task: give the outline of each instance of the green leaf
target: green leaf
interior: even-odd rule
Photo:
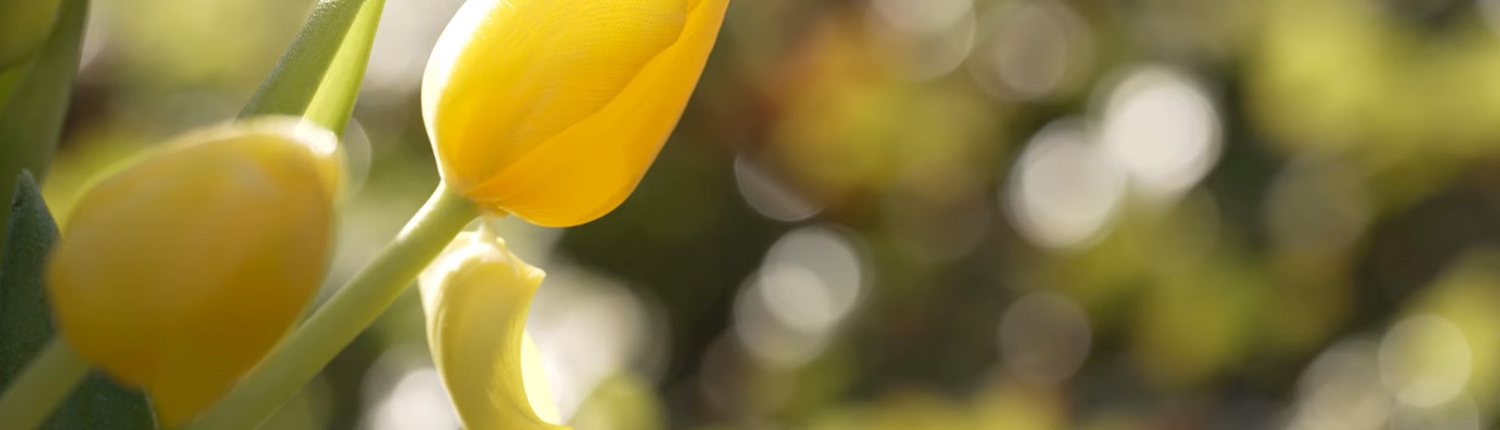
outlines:
[[[53,245],[58,240],[58,231],[49,210],[29,172],[24,171],[17,177],[9,232],[4,241],[5,254],[0,259],[0,387],[7,386],[47,344],[55,335],[49,306],[46,300],[44,278],[47,258]],[[145,397],[140,391],[123,387],[95,371],[66,401],[43,428],[48,429],[114,429],[131,430],[156,428],[154,415]]]
[[[341,45],[360,13],[365,0],[322,0],[316,6],[311,16],[272,71],[240,114],[241,118],[276,114],[303,115],[315,96]]]
[[[324,76],[315,95],[305,113],[308,119],[341,135],[346,128],[361,86],[385,0],[368,0],[361,9],[355,21],[339,47],[331,65]]]
[[[0,201],[10,202],[15,177],[23,170],[30,170],[39,180],[43,178],[61,134],[72,93],[72,85],[79,64],[81,45],[89,3],[85,0],[65,0],[58,11],[57,22],[47,40],[28,66],[21,66],[25,72],[6,71],[0,74],[1,81],[15,79],[12,92],[5,98],[0,98],[5,104],[0,109]],[[4,236],[9,210],[8,206],[0,205],[0,237]],[[0,81],[0,90],[6,84]]]
[[[34,354],[42,349],[52,337],[50,314],[43,286],[43,275],[46,258],[52,245],[57,239],[58,233],[49,210],[37,192],[37,187],[29,172],[23,171],[16,180],[15,197],[10,207],[15,211],[9,223],[11,227],[4,243],[5,253],[0,259],[0,387],[8,386],[11,378],[24,368]]]
[[[0,107],[7,106],[10,96],[19,85],[22,77],[25,76],[30,69],[31,64],[29,61],[24,63],[16,65],[6,69],[0,70]]]
[[[154,413],[145,395],[139,390],[123,387],[99,371],[94,371],[58,410],[54,417],[43,428],[51,430],[151,430],[158,429]]]

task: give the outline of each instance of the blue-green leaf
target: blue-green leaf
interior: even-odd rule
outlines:
[[[52,247],[58,238],[58,231],[50,212],[29,172],[23,171],[16,181],[15,198],[10,206],[14,211],[4,245],[7,252],[0,259],[0,387],[7,386],[47,344],[55,334],[44,285],[46,261]],[[65,401],[43,428],[88,430],[95,429],[145,430],[156,428],[154,415],[144,394],[137,390],[123,387],[96,371]]]
[[[43,348],[52,337],[50,314],[43,286],[43,275],[46,257],[53,243],[57,240],[58,232],[50,212],[36,191],[37,187],[29,172],[23,171],[16,180],[15,197],[10,207],[15,211],[9,223],[11,227],[4,241],[5,254],[0,259],[0,387],[8,386],[10,380],[29,363],[31,357]]]
[[[88,0],[65,0],[60,7],[55,25],[47,40],[28,65],[21,65],[23,69],[0,72],[0,95],[4,94],[7,82],[13,86],[8,97],[0,98],[0,154],[0,201],[9,202],[17,174],[24,169],[32,172],[39,180],[43,178],[61,134],[72,93],[72,86],[80,59],[81,44],[89,5]],[[0,238],[4,235],[10,207],[0,204]]]

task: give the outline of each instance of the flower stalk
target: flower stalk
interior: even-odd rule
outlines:
[[[440,185],[429,200],[389,245],[272,352],[216,405],[186,428],[192,430],[227,430],[255,428],[295,394],[366,328],[373,323],[465,227],[481,214],[477,206]]]
[[[0,398],[0,417],[6,417],[1,429],[33,429],[39,427],[85,378],[91,369],[90,365],[60,337],[54,337],[50,342],[16,378]]]

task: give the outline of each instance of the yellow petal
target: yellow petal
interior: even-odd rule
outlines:
[[[329,172],[337,172],[336,139],[329,131],[278,121],[237,125],[190,136],[145,158],[95,185],[77,202],[49,268],[49,293],[62,333],[82,355],[125,382],[145,387],[166,424],[180,423],[217,399],[270,349],[296,320],[318,288],[327,259],[332,217]]]
[[[453,57],[436,56],[429,66],[447,71],[428,74],[433,78],[424,83],[437,96],[425,101],[436,105],[431,108],[436,141],[460,140],[476,144],[443,145],[439,155],[459,157],[452,166],[459,179],[490,176],[497,165],[506,165],[554,134],[599,110],[652,58],[676,40],[686,15],[686,0],[606,1],[589,0],[517,1],[476,0],[468,2],[459,12],[463,19],[484,18],[467,34],[456,26],[442,36],[438,46],[454,45]]]
[[[508,212],[543,226],[569,226],[591,221],[616,208],[635,187],[679,119],[717,37],[728,0],[510,0],[470,0],[444,32],[424,78],[424,114],[445,181],[461,194],[498,212]]]
[[[518,259],[491,232],[462,233],[420,277],[420,287],[427,318],[428,341],[435,361],[462,422],[469,430],[489,430],[560,429],[555,405],[541,373],[540,360],[524,329],[531,300],[544,276],[542,271]]]
[[[523,336],[521,356],[524,387],[530,404],[533,410],[540,419],[549,423],[556,423],[561,422],[560,414],[557,408],[556,399],[552,392],[539,349],[530,335],[526,332]]]

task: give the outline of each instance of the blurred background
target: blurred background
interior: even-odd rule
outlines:
[[[1472,430],[1500,427],[1500,0],[738,0],[732,4],[717,50],[678,129],[635,194],[618,211],[596,222],[567,230],[542,229],[511,219],[497,222],[518,255],[549,272],[530,319],[564,416],[577,430],[638,429],[1437,429]],[[60,218],[88,179],[121,159],[186,130],[231,118],[263,78],[310,10],[311,0],[99,0],[93,10],[73,112],[46,193]],[[329,285],[340,285],[395,233],[436,184],[437,176],[420,116],[418,87],[427,56],[458,0],[389,0],[348,142],[355,169]],[[419,300],[413,289],[266,428],[280,429],[458,429],[426,350]]]

